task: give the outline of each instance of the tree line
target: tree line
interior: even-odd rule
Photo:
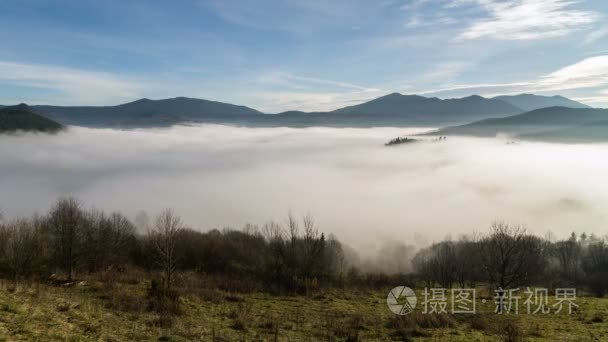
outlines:
[[[247,225],[241,230],[226,229],[203,232],[188,228],[173,210],[164,210],[151,220],[141,215],[134,222],[121,213],[87,209],[76,199],[69,197],[58,199],[46,214],[11,220],[0,220],[0,277],[17,281],[25,280],[73,282],[83,275],[113,272],[125,272],[132,268],[143,269],[154,277],[156,286],[168,292],[178,280],[181,272],[191,272],[201,275],[211,286],[230,291],[262,291],[283,294],[309,294],[322,287],[372,287],[377,288],[416,283],[449,288],[455,286],[464,288],[484,284],[503,289],[530,286],[584,288],[601,297],[608,291],[608,246],[602,237],[572,234],[567,240],[551,241],[530,234],[523,228],[502,223],[492,223],[489,233],[460,239],[442,241],[417,251],[413,247],[398,245],[385,249],[384,267],[362,267],[354,253],[336,238],[320,232],[312,216],[308,215],[298,219],[290,213],[283,223],[270,222],[262,226]]]
[[[507,224],[503,222],[492,223],[488,234],[471,237],[464,237],[456,241],[449,240],[436,243],[419,251],[412,261],[414,269],[419,278],[429,286],[437,285],[448,288],[458,286],[462,288],[473,287],[479,284],[490,284],[497,289],[509,289],[528,286],[540,286],[551,289],[558,287],[569,287],[587,290],[598,296],[603,296],[608,290],[608,247],[604,238],[573,233],[567,239],[552,241],[529,234],[524,228]]]
[[[47,280],[54,279],[70,283],[77,279],[79,275],[111,271],[120,272],[130,267],[138,267],[155,274],[163,288],[168,289],[175,283],[177,273],[184,271],[193,271],[206,276],[228,290],[262,290],[280,293],[304,293],[337,281],[345,275],[347,270],[341,243],[333,236],[327,237],[319,231],[312,216],[308,215],[299,220],[289,213],[285,225],[271,222],[262,226],[248,225],[242,230],[214,230],[202,232],[188,228],[172,210],[164,210],[151,221],[144,217],[137,217],[140,229],[124,215],[118,212],[107,213],[97,209],[85,209],[81,202],[73,198],[60,198],[46,214],[6,221],[0,219],[0,276],[17,281],[26,279]]]

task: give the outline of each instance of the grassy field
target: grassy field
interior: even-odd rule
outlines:
[[[111,287],[92,280],[69,287],[33,284],[29,285],[17,285],[4,281],[0,283],[0,338],[4,340],[61,340],[68,341],[91,340],[121,341],[128,340],[153,340],[176,341],[198,340],[207,341],[398,341],[406,340],[435,341],[506,341],[512,340],[551,341],[597,341],[608,340],[608,318],[603,315],[608,309],[608,300],[585,297],[578,298],[576,302],[580,307],[572,315],[562,314],[505,316],[493,314],[494,307],[491,300],[484,304],[478,299],[478,315],[424,315],[419,312],[397,317],[387,309],[385,291],[333,291],[321,292],[311,297],[289,297],[254,294],[243,295],[191,287],[180,299],[180,313],[176,315],[161,315],[148,310],[146,291],[147,281],[131,280]]]

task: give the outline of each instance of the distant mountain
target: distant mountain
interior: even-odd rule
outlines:
[[[492,99],[498,99],[517,107],[525,111],[530,111],[543,108],[552,107],[584,108],[591,108],[590,106],[580,103],[561,96],[542,96],[530,94],[519,94],[521,95],[505,96],[497,96]]]
[[[26,104],[21,104],[17,106],[7,107],[0,107],[0,133],[20,131],[27,131],[53,133],[58,132],[64,128],[61,124],[34,113],[31,110]]]
[[[480,96],[474,96],[458,99],[448,99],[444,100],[414,95],[403,95],[396,92],[358,105],[350,106],[328,112],[317,112],[309,113],[297,111],[290,111],[264,117],[263,125],[304,127],[313,126],[348,127],[363,127],[386,126],[402,127],[407,126],[439,126],[463,123],[489,117],[500,117],[523,112],[522,110],[500,100],[487,99]]]
[[[35,111],[64,124],[93,127],[146,127],[167,126],[190,121],[213,122],[236,122],[256,116],[262,115],[262,113],[247,107],[212,101],[181,97],[169,99],[157,100],[143,99],[116,106],[95,106],[75,107],[53,106],[32,106]]]
[[[275,127],[279,126],[294,127],[327,126],[332,127],[363,127],[386,126],[401,127],[408,126],[429,127],[452,126],[488,118],[498,118],[525,112],[516,103],[526,107],[543,105],[552,102],[566,102],[571,105],[585,106],[562,97],[546,97],[531,95],[508,96],[489,99],[477,95],[455,99],[443,99],[393,93],[364,103],[327,112],[313,112],[289,111],[277,114],[264,114],[252,108],[207,100],[181,97],[159,100],[143,99],[115,106],[32,106],[33,111],[65,125],[73,125],[91,127],[116,127],[127,128],[150,127],[163,127],[190,122],[227,124],[257,127]]]
[[[523,112],[522,110],[501,100],[487,99],[480,96],[472,96],[460,99],[450,99],[444,100],[413,95],[403,95],[394,93],[355,106],[351,106],[328,112],[317,112],[309,113],[297,111],[290,111],[277,114],[264,114],[251,108],[224,103],[183,97],[161,100],[144,99],[116,106],[78,107],[46,106],[33,106],[36,112],[66,125],[73,125],[93,127],[160,127],[189,122],[231,124],[235,125],[271,127],[281,126],[294,127],[326,126],[335,127],[412,126],[441,126],[459,124],[483,118],[504,116]]]
[[[465,125],[444,128],[428,135],[458,135],[488,137],[494,137],[501,134],[528,139],[551,140],[560,140],[568,135],[569,139],[592,140],[594,136],[599,138],[608,127],[608,109],[551,107],[536,110],[508,117],[481,120]]]
[[[426,122],[444,121],[452,121],[456,122],[468,119],[478,119],[482,118],[503,116],[521,113],[522,109],[500,100],[493,99],[489,99],[476,95],[463,98],[453,99],[447,99],[431,98],[415,95],[404,95],[397,93],[393,93],[388,95],[372,100],[362,104],[347,107],[336,110],[330,113],[350,114],[357,113],[370,114],[381,117],[396,117],[407,118],[411,120]]]

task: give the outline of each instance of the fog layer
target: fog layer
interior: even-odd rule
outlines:
[[[388,147],[382,144],[398,135],[413,134],[416,130],[389,128],[358,129],[310,128],[242,128],[213,125],[191,127],[181,126],[168,129],[124,131],[72,127],[67,133],[54,136],[38,135],[0,136],[0,207],[7,217],[12,217],[46,211],[59,195],[74,195],[88,205],[108,210],[119,210],[132,217],[141,209],[154,213],[165,207],[174,208],[192,228],[203,230],[226,227],[240,228],[246,223],[262,224],[269,220],[283,221],[289,209],[297,215],[311,213],[322,231],[331,232],[361,252],[373,251],[388,241],[395,240],[418,245],[451,236],[485,230],[492,221],[499,219],[526,225],[531,232],[543,235],[549,231],[559,236],[573,231],[605,234],[608,210],[608,145],[571,145],[532,143],[509,144],[499,139],[450,138],[436,142],[427,141]]]

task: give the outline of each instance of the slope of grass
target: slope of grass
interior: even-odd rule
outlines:
[[[236,294],[193,287],[183,293],[181,299],[181,314],[167,317],[148,310],[146,295],[147,282],[134,280],[109,287],[91,279],[86,285],[69,287],[44,285],[13,285],[9,282],[0,283],[0,338],[7,340],[98,340],[121,341],[125,340],[218,341],[386,341],[390,340],[451,341],[506,341],[506,331],[511,331],[512,337],[534,341],[595,341],[608,339],[608,322],[604,313],[608,308],[608,300],[585,297],[578,300],[580,308],[574,314],[526,315],[496,315],[490,302],[484,304],[478,299],[478,315],[422,315],[419,310],[407,316],[394,316],[386,306],[386,294],[382,291],[326,291],[311,297],[287,297],[262,294]]]

